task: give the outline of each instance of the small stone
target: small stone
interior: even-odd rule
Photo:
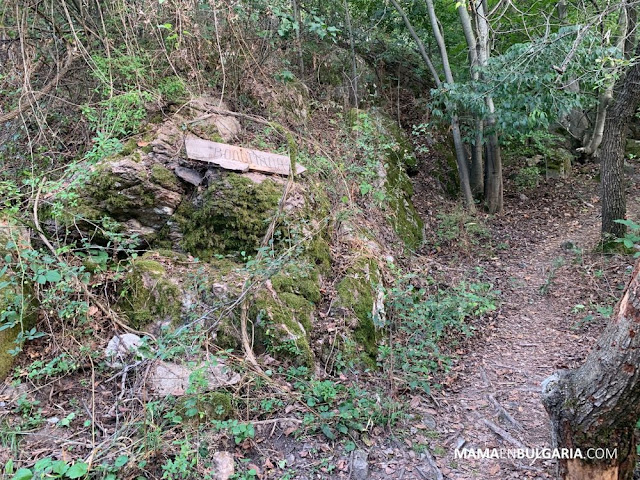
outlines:
[[[437,424],[435,418],[431,415],[427,413],[423,415],[422,420],[422,424],[428,428],[426,429],[433,430],[431,431],[436,430],[437,426]]]
[[[296,458],[294,454],[292,453],[286,457],[287,466],[290,467],[294,465],[296,460]]]
[[[140,346],[142,343],[142,339],[137,335],[129,333],[114,336],[109,342],[104,353],[107,360],[106,364],[113,368],[118,368],[122,366],[123,362],[136,356]]]
[[[147,384],[155,397],[165,397],[169,395],[178,396],[183,396],[188,388],[191,374],[200,367],[190,368],[186,366],[171,362],[158,361],[151,369],[147,378]],[[203,372],[206,383],[203,387],[205,391],[209,391],[238,383],[241,379],[240,375],[227,368],[220,360],[215,365],[211,365]]]
[[[529,200],[529,199],[526,195],[521,193],[519,196],[519,197],[521,201],[525,201]]]
[[[368,454],[364,450],[358,449],[353,452],[352,469],[352,477],[356,480],[365,480],[369,477],[368,473],[368,460],[367,462]]]
[[[232,453],[228,452],[216,452],[212,458],[214,465],[213,479],[218,480],[228,480],[235,473],[234,458]]]
[[[202,182],[205,177],[195,170],[184,167],[178,166],[174,169],[174,174],[182,180],[195,186],[199,186]]]

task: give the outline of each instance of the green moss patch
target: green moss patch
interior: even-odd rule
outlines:
[[[313,323],[314,305],[303,297],[292,293],[283,293],[274,298],[270,292],[264,290],[259,293],[255,303],[250,312],[251,316],[257,320],[256,324],[259,330],[258,335],[269,352],[277,358],[285,358],[297,365],[304,365],[311,368],[314,363],[314,356],[309,344],[309,335]]]
[[[165,167],[159,164],[154,164],[151,168],[151,181],[156,184],[170,190],[175,190],[179,189],[178,181],[174,173]]]
[[[257,184],[247,178],[237,174],[227,174],[224,178],[211,184],[201,199],[194,203],[183,205],[178,209],[176,218],[183,234],[182,246],[184,250],[202,259],[208,260],[215,254],[221,254],[245,252],[252,253],[256,251],[281,198],[281,187],[269,179]]]
[[[133,328],[140,329],[154,320],[165,319],[176,321],[180,320],[182,292],[180,288],[168,278],[165,268],[160,262],[143,258],[132,261],[130,270],[123,284],[117,306],[127,315],[130,324]]]
[[[337,306],[351,310],[355,315],[358,322],[353,334],[354,339],[371,359],[376,360],[379,335],[373,321],[373,312],[375,296],[377,285],[380,281],[378,267],[376,261],[372,259],[362,258],[348,271],[346,276],[337,284],[338,302]]]

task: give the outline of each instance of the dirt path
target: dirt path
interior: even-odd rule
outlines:
[[[562,205],[574,205],[553,218],[532,220],[524,210],[512,213],[507,230],[515,233],[519,240],[517,246],[481,265],[501,291],[502,309],[495,324],[487,326],[482,337],[455,368],[445,389],[434,395],[435,401],[425,398],[415,410],[434,420],[438,435],[430,444],[435,461],[445,479],[457,480],[486,479],[554,479],[555,462],[551,460],[455,458],[455,449],[494,449],[524,447],[530,449],[550,447],[551,441],[548,417],[540,400],[540,385],[544,379],[560,368],[574,368],[582,362],[605,324],[602,320],[576,328],[576,311],[596,302],[593,292],[595,274],[609,277],[611,297],[624,279],[624,272],[631,259],[606,259],[591,254],[599,238],[599,205],[587,202],[594,188],[587,184],[561,200]],[[374,478],[439,478],[424,454],[412,457],[413,453],[405,449],[395,471],[378,468]],[[424,433],[424,424],[410,430],[417,435]]]
[[[511,289],[509,296],[505,296],[502,316],[494,331],[485,337],[484,343],[466,358],[452,393],[444,396],[445,415],[448,425],[455,425],[450,442],[445,447],[447,452],[446,461],[440,463],[450,479],[490,479],[551,478],[552,461],[501,459],[454,459],[454,448],[515,448],[519,444],[528,448],[550,447],[550,434],[547,415],[540,401],[540,383],[556,369],[571,367],[583,359],[594,339],[593,332],[578,334],[572,331],[566,313],[584,299],[552,296],[555,283],[565,279],[554,279],[558,267],[567,253],[562,246],[565,242],[574,242],[578,239],[584,245],[590,247],[597,241],[598,225],[591,216],[567,224],[519,256],[509,258],[504,264],[498,262],[493,273],[501,286]],[[571,223],[580,227],[572,229]]]

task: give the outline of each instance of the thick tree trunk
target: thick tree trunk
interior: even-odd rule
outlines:
[[[601,148],[601,177],[602,197],[601,201],[602,221],[602,237],[614,236],[619,237],[625,234],[625,226],[615,222],[615,220],[624,218],[626,214],[626,205],[623,168],[624,162],[627,128],[640,103],[640,62],[636,62],[617,83],[615,90],[615,100],[608,107]],[[640,44],[636,50],[636,55],[640,54]]]
[[[558,477],[564,480],[631,480],[634,472],[636,440],[634,433],[635,424],[640,416],[640,262],[635,265],[632,277],[618,306],[614,317],[581,367],[577,369],[558,371],[542,383],[542,397],[545,407],[551,418],[554,446],[560,448],[579,449],[584,458],[565,459],[560,461],[558,467]],[[597,456],[597,451],[589,449],[608,449],[607,454]],[[586,459],[590,456],[610,457]]]

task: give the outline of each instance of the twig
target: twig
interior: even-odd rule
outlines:
[[[70,68],[73,62],[77,57],[77,51],[75,47],[70,47],[67,52],[67,56],[64,63],[59,68],[53,79],[49,82],[38,92],[26,92],[22,95],[32,97],[23,103],[21,102],[17,108],[0,116],[0,124],[4,123],[17,117],[25,110],[51,91],[60,81]]]
[[[494,432],[494,433],[513,445],[518,448],[526,448],[524,444],[510,434],[505,430],[495,424],[487,419],[483,418],[482,420],[485,425]]]
[[[431,454],[428,449],[425,449],[424,454],[427,461],[427,462],[431,468],[433,473],[435,473],[436,477],[436,480],[443,480],[444,478],[442,473],[436,463],[435,460]]]
[[[506,409],[497,401],[490,393],[487,397],[494,407],[498,412],[499,417],[507,421],[518,430],[522,431],[523,429],[522,425],[510,415]]]

